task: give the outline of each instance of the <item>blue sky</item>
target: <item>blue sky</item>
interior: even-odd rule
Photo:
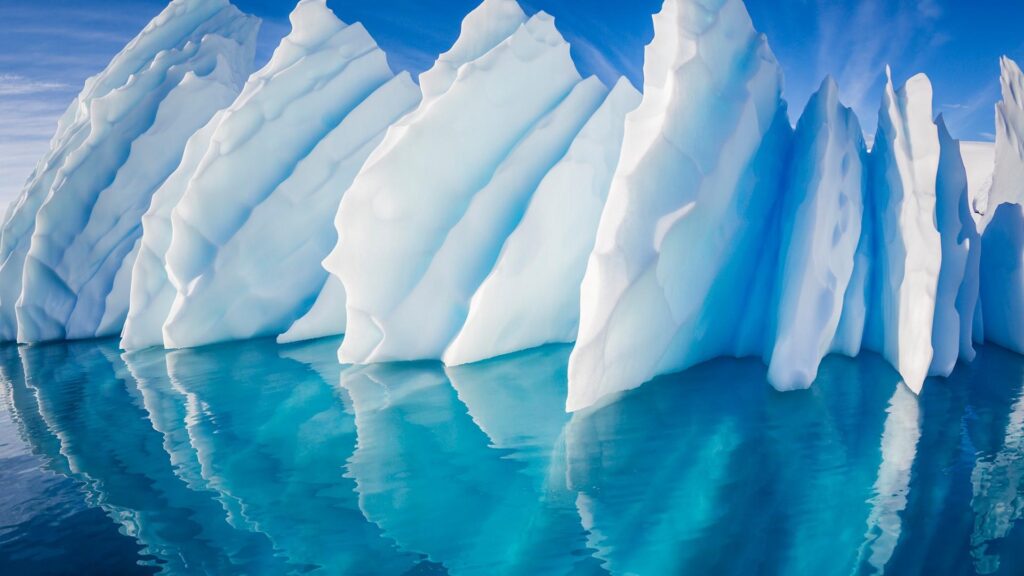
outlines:
[[[786,72],[786,94],[794,118],[827,73],[837,77],[845,103],[856,110],[867,132],[873,132],[886,64],[890,64],[899,83],[917,72],[927,72],[935,86],[936,112],[944,114],[954,136],[969,140],[992,140],[994,103],[999,99],[998,57],[1003,54],[1024,62],[1024,2],[1014,0],[746,0],[756,27],[767,35]],[[166,3],[160,0],[0,0],[0,206],[16,195],[35,162],[45,152],[57,118],[87,77],[99,71]],[[653,36],[650,16],[659,9],[663,0],[522,0],[527,11],[547,10],[572,45],[581,72],[598,75],[610,84],[622,73],[641,87],[643,48]],[[462,17],[480,0],[329,0],[329,4],[344,21],[361,21],[389,54],[393,68],[420,72],[456,38]],[[288,28],[287,15],[295,2],[266,0],[237,0],[237,6],[264,19],[258,59],[265,60]]]

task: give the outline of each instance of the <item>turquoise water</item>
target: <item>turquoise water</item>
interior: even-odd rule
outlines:
[[[114,341],[0,348],[0,574],[45,573],[602,574],[1024,574],[1024,359],[996,348],[984,348],[974,365],[960,367],[951,379],[930,381],[917,399],[879,357],[827,358],[814,390],[779,395],[765,383],[765,368],[757,361],[720,360],[652,383],[599,410],[570,417],[563,413],[568,347],[552,347],[470,367],[449,369],[430,363],[343,369],[334,362],[337,340],[282,347],[263,340],[190,351],[120,354]]]

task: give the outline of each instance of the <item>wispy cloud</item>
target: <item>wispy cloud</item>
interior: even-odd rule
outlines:
[[[608,86],[614,85],[620,77],[625,76],[642,87],[642,68],[629,62],[621,61],[617,62],[613,61],[614,55],[610,55],[602,50],[587,38],[567,33],[566,38],[574,52],[574,60],[586,62],[586,69],[583,73],[594,74]]]
[[[992,81],[981,87],[963,101],[943,104],[938,107],[944,113],[944,117],[951,132],[955,133],[965,131],[970,124],[980,116],[984,115],[990,119],[994,116],[994,104],[1000,97],[1000,86],[997,78],[993,77]],[[994,140],[994,134],[981,132],[980,137],[989,140]]]
[[[113,56],[155,15],[166,6],[166,0],[106,0],[102,6],[53,0],[34,0],[30,2],[0,2],[0,20],[3,24],[3,33],[0,38],[0,206],[14,198],[20,191],[39,159],[46,154],[58,119],[80,89],[86,78],[102,70]]]
[[[897,76],[908,76],[919,69],[931,52],[945,41],[937,26],[944,13],[942,7],[934,0],[923,0],[916,3],[894,2],[887,0],[864,0],[855,4],[841,4],[825,0],[817,0],[818,26],[816,68],[817,80],[831,73],[837,80],[845,103],[854,109],[869,132],[873,132],[878,104],[886,65],[898,65]]]
[[[19,96],[65,91],[73,89],[71,85],[65,83],[30,79],[16,74],[0,74],[0,97]]]

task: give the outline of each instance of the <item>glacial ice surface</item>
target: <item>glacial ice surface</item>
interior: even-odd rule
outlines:
[[[548,170],[565,153],[573,138],[602,99],[605,89],[597,80],[581,81],[565,43],[548,14],[538,13],[482,56],[461,66],[454,81],[442,92],[426,97],[420,107],[391,129],[363,167],[343,199],[337,217],[338,245],[325,262],[328,269],[340,278],[347,292],[347,328],[339,356],[345,362],[364,364],[369,362],[439,358],[463,322],[471,295],[491,267],[502,242],[521,217],[526,202]]]
[[[566,154],[537,187],[521,220],[505,241],[496,263],[472,297],[465,323],[445,352],[443,359],[447,365],[466,364],[550,343],[575,341],[579,318],[579,288],[596,235],[597,226],[620,154],[625,114],[639,105],[640,95],[627,80],[621,79],[579,133]]]
[[[781,157],[791,133],[781,96],[781,71],[763,36],[757,35],[741,0],[727,0],[709,8],[702,1],[668,1],[654,18],[655,38],[646,50],[644,97],[638,109],[627,115],[623,148],[582,285],[580,331],[570,362],[567,409],[585,408],[607,394],[635,387],[659,374],[676,371],[720,355],[763,354],[767,299],[772,292],[774,266],[761,252],[772,245],[770,220],[777,203]]]
[[[829,78],[809,102],[797,126],[781,210],[784,225],[781,229],[777,312],[774,343],[769,365],[768,380],[778,389],[785,390],[809,387],[816,377],[820,362],[834,346],[843,312],[847,291],[854,273],[855,255],[861,239],[867,176],[866,170],[867,152],[860,125],[852,111],[840,105],[837,85]],[[863,330],[864,318],[862,313],[858,319],[847,318],[855,343],[849,345],[854,355],[859,349],[858,325]]]
[[[251,77],[237,101],[227,110],[211,139],[218,144],[209,148],[172,214],[172,237],[165,261],[177,294],[162,329],[165,347],[177,348],[283,333],[311,304],[327,278],[319,264],[336,240],[330,221],[345,190],[388,126],[418,101],[419,92],[406,74],[394,80],[384,54],[361,25],[347,25],[336,18],[323,0],[302,0],[291,15],[292,31],[281,43],[268,65]]]
[[[898,371],[912,390],[919,393],[932,362],[932,334],[942,254],[940,233],[936,226],[936,186],[940,155],[938,130],[932,118],[932,87],[926,76],[918,75],[909,80],[903,88],[896,90],[890,77],[885,88],[876,139],[872,154],[873,161],[876,223],[881,247],[875,254],[876,274],[872,313],[867,328],[868,346],[882,354]]]
[[[951,137],[941,115],[937,121],[941,151],[936,184],[936,220],[941,237],[941,269],[938,281],[935,318],[932,333],[933,358],[929,375],[947,377],[951,374],[958,360],[973,361],[975,354],[973,343],[975,338],[975,317],[979,294],[980,238],[970,206],[970,194],[968,178],[959,143]]]
[[[238,11],[225,0],[175,0],[97,76],[88,80],[83,91],[61,119],[48,156],[43,159],[4,223],[0,274],[0,339],[27,342],[83,338],[119,333],[126,301],[107,302],[108,294],[123,292],[125,272],[141,231],[139,223],[155,190],[178,165],[187,139],[236,94],[252,63],[258,20]],[[112,290],[119,279],[122,291]]]

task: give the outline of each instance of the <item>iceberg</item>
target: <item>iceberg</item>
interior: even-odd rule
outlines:
[[[308,307],[324,283],[326,274],[317,264],[335,242],[329,217],[356,170],[372,149],[373,141],[419,97],[407,76],[385,86],[393,77],[385,56],[361,25],[347,25],[335,17],[323,0],[302,0],[291,15],[292,32],[283,40],[269,63],[249,80],[236,102],[226,111],[212,137],[213,141],[172,213],[172,235],[165,262],[177,294],[162,329],[165,347],[180,348],[283,332]],[[354,110],[369,98],[366,109]],[[296,229],[307,231],[301,235],[288,233]]]
[[[621,79],[579,133],[566,154],[546,176],[533,194],[520,223],[508,237],[493,268],[472,297],[465,323],[444,354],[443,359],[450,366],[470,363],[551,343],[567,343],[575,340],[579,319],[579,289],[596,236],[597,227],[621,149],[625,114],[637,107],[641,97],[627,80]]]
[[[868,182],[866,170],[867,152],[860,125],[854,113],[839,102],[838,86],[828,78],[819,91],[810,100],[797,126],[781,214],[783,222],[775,340],[770,360],[768,377],[773,386],[781,390],[808,388],[816,378],[821,360],[833,348],[844,309],[844,304],[855,266],[855,255],[861,240],[865,198]]]
[[[434,65],[420,76],[419,81],[425,104],[446,93],[456,81],[459,70],[463,65],[478,59],[511,36],[529,19],[516,0],[484,0],[478,7],[469,13],[463,20],[457,40],[449,50],[439,56]],[[404,121],[400,126],[408,125]]]
[[[341,279],[347,294],[346,337],[338,354],[343,362],[359,364],[387,361],[439,358],[464,321],[469,299],[493,265],[501,245],[521,217],[531,194],[599,105],[607,90],[595,79],[582,81],[570,57],[569,47],[556,30],[552,18],[541,11],[478,59],[462,64],[447,90],[433,89],[417,109],[394,126],[367,161],[344,196],[336,220],[338,243],[324,265]]]
[[[777,204],[780,168],[792,132],[781,97],[781,70],[764,37],[757,34],[741,0],[712,3],[682,0],[667,2],[655,18],[655,38],[646,50],[644,97],[639,107],[627,116],[623,148],[582,285],[579,337],[570,361],[567,409],[578,410],[609,394],[638,386],[658,374],[673,372],[721,355],[763,355],[767,324],[767,302],[774,279],[773,259],[760,252],[772,250],[770,223]]]
[[[566,409],[580,410],[647,381],[721,356],[758,357],[768,365],[768,380],[778,391],[811,387],[826,355],[879,351],[915,393],[929,376],[945,377],[985,339],[1024,354],[1024,73],[1007,57],[1001,61],[1003,100],[996,108],[996,143],[958,142],[932,110],[932,84],[920,74],[897,90],[888,72],[874,145],[869,153],[858,119],[840,102],[837,84],[827,78],[793,128],[782,96],[782,72],[764,36],[757,33],[742,0],[667,0],[654,18],[655,38],[646,50],[643,95],[622,78],[610,90],[596,78],[582,78],[550,14],[527,15],[515,0],[485,0],[464,19],[459,37],[415,83],[407,73],[396,74],[364,26],[340,21],[323,0],[301,0],[290,16],[292,28],[263,69],[251,72],[258,21],[223,0],[175,0],[98,75],[91,79],[60,120],[52,143],[0,228],[0,341],[36,342],[121,335],[122,349],[185,348],[258,337],[276,337],[280,344],[346,333],[337,357],[348,364],[437,359],[454,367],[549,344],[576,342],[569,361]]]
[[[235,9],[225,0],[175,0],[97,76],[88,80],[82,92],[61,119],[50,149],[5,220],[0,248],[0,339],[27,342],[94,337],[118,333],[121,301],[108,306],[107,297],[119,276],[123,293],[126,266],[140,234],[139,221],[155,189],[178,165],[187,139],[236,94],[252,64],[258,20]]]
[[[995,171],[982,225],[983,232],[980,274],[984,339],[1019,353],[1024,353],[1024,76],[1017,64],[1008,58],[1001,60],[1001,82],[1003,99],[996,107]]]

